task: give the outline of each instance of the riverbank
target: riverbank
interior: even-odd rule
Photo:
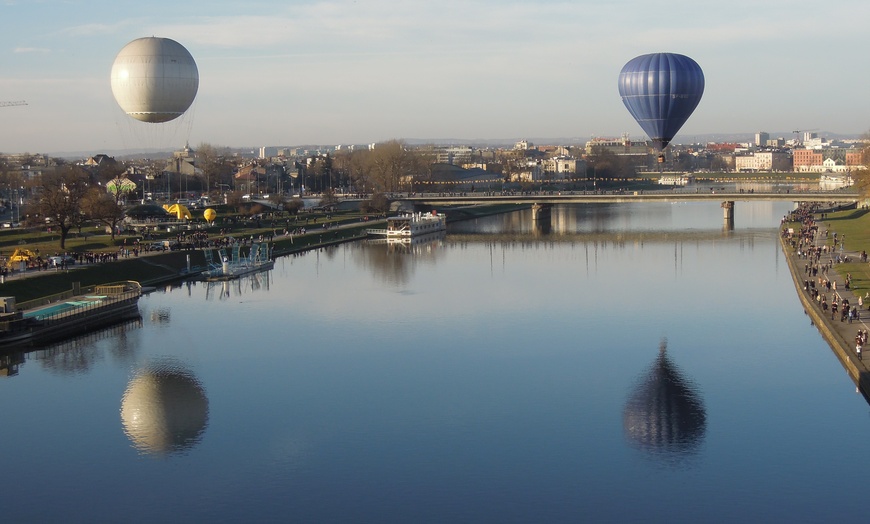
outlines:
[[[792,243],[792,238],[785,234],[780,234],[780,241],[799,298],[807,314],[822,336],[827,341],[833,352],[865,398],[870,401],[870,355],[861,360],[856,352],[856,340],[859,330],[870,331],[870,311],[865,303],[860,309],[860,318],[852,321],[842,320],[840,314],[831,315],[830,310],[826,310],[815,300],[813,287],[808,284],[821,278],[830,281],[841,301],[846,299],[852,307],[859,307],[859,297],[863,298],[864,289],[846,286],[846,279],[849,274],[849,264],[835,263],[836,255],[825,254],[819,262],[823,265],[830,264],[830,269],[818,273],[814,278],[805,268],[810,262],[804,251]],[[824,240],[832,238],[834,232],[828,229],[827,221],[820,221],[814,237],[814,245],[820,247],[825,244]],[[794,227],[797,232],[801,228],[799,223],[787,223],[785,227]],[[858,252],[852,253],[842,252],[854,259],[858,257]]]
[[[0,296],[14,296],[19,303],[67,291],[78,281],[83,287],[109,281],[133,280],[147,286],[163,284],[188,278],[205,267],[205,257],[201,248],[192,250],[143,252],[136,256],[130,255],[111,262],[69,266],[65,269],[31,270],[14,274],[0,285]],[[328,223],[313,227],[308,226],[304,234],[278,234],[274,231],[264,230],[250,231],[253,238],[261,237],[270,244],[273,256],[286,256],[354,241],[365,239],[369,228],[383,227],[385,219],[375,218],[368,220],[356,220],[333,224]],[[488,206],[467,206],[445,209],[449,223],[509,212],[528,207],[515,205],[492,205]]]

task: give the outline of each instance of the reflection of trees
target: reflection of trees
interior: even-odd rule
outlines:
[[[37,350],[32,353],[32,358],[40,362],[45,369],[60,374],[76,374],[89,372],[95,363],[103,358],[102,352],[99,346],[102,341],[108,341],[111,345],[108,349],[113,358],[120,362],[126,362],[134,357],[138,344],[138,338],[128,336],[132,331],[140,328],[142,324],[141,319],[136,319],[49,345]]]
[[[706,416],[704,407],[693,383],[682,375],[666,354],[666,340],[662,340],[658,357],[648,372],[641,377],[625,408],[623,416],[624,430],[629,441],[641,449],[663,457],[669,461],[674,460],[678,461],[695,452],[703,440],[706,426]]]
[[[371,269],[373,275],[385,283],[396,285],[408,284],[418,264],[433,264],[441,250],[439,248],[442,244],[444,237],[442,233],[422,240],[422,242],[416,241],[412,244],[389,244],[377,241],[367,242],[361,242],[349,247],[355,254],[354,259],[360,266]]]
[[[126,435],[139,450],[146,453],[162,455],[186,451],[200,441],[208,422],[208,400],[201,384],[192,372],[176,361],[168,360],[148,366],[137,373],[129,383],[121,402],[121,419]]]

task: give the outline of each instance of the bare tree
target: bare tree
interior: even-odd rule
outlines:
[[[80,204],[84,196],[90,188],[88,176],[86,172],[74,166],[64,166],[53,172],[42,175],[38,199],[36,203],[36,209],[41,216],[50,217],[60,231],[60,248],[65,250],[65,242],[70,230],[80,224],[84,217],[82,213]]]
[[[195,151],[196,165],[201,171],[206,193],[210,195],[213,192],[223,189],[227,189],[232,186],[232,179],[233,165],[228,161],[229,153],[227,148],[215,146],[208,143],[200,143]]]
[[[93,186],[86,192],[81,201],[81,211],[87,218],[98,221],[106,225],[110,228],[112,241],[115,239],[115,233],[117,226],[124,218],[124,211],[121,198],[121,190],[114,194]]]
[[[334,169],[340,172],[351,184],[357,193],[369,193],[372,189],[371,175],[372,171],[372,155],[371,151],[366,149],[346,153],[336,154],[334,161]]]
[[[856,188],[865,196],[870,196],[870,131],[863,136],[865,144],[861,152],[861,166],[851,172]]]
[[[392,140],[383,144],[379,144],[374,148],[372,156],[372,181],[376,191],[386,192],[399,191],[408,185],[413,179],[417,165],[414,154],[406,148],[402,141]]]

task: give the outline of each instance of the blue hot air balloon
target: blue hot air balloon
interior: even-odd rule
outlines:
[[[671,53],[654,53],[635,57],[623,67],[619,77],[618,88],[624,104],[652,141],[654,147],[660,151],[666,147],[687,120],[699,103],[704,90],[705,82],[703,73],[699,65],[692,59],[684,55]]]

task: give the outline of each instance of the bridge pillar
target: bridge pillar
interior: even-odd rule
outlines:
[[[551,215],[552,204],[544,204],[534,203],[531,208],[532,210],[532,217],[534,221],[541,220],[549,220]]]
[[[723,211],[724,227],[729,230],[734,230],[734,215],[735,201],[724,201],[721,205]]]

